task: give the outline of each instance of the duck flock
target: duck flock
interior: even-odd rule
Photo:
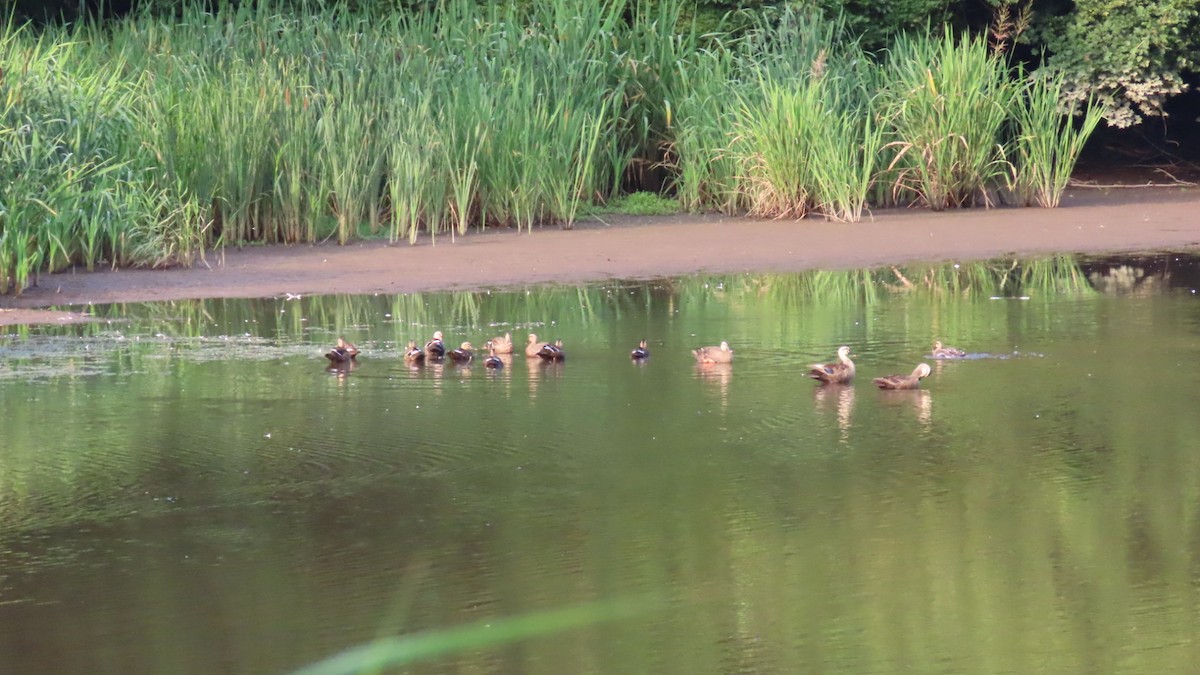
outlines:
[[[418,366],[428,363],[450,363],[464,365],[473,363],[475,347],[469,342],[463,342],[457,349],[447,349],[442,332],[437,330],[423,347],[418,347],[415,341],[409,341],[403,357],[407,364]],[[841,346],[837,351],[837,362],[811,365],[808,376],[824,384],[850,384],[855,377],[856,369],[849,346]],[[878,388],[892,390],[910,390],[919,388],[921,380],[930,374],[931,366],[921,362],[910,374],[885,375],[871,380]],[[530,333],[524,349],[526,357],[539,359],[545,362],[563,362],[566,357],[561,338],[552,343],[539,340],[538,335]],[[488,353],[483,362],[487,369],[502,369],[505,363],[499,356],[514,354],[514,346],[510,332],[488,340],[484,346]],[[734,352],[725,340],[718,345],[692,349],[693,358],[701,365],[724,364],[733,363]],[[358,347],[340,337],[336,345],[324,355],[335,366],[353,365],[359,352]],[[936,359],[953,359],[967,357],[967,352],[935,341],[932,356]],[[631,351],[630,358],[637,362],[648,359],[650,355],[646,340],[641,340],[638,346]]]

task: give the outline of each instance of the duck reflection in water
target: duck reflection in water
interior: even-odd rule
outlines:
[[[565,362],[544,360],[537,357],[527,359],[529,395],[531,399],[536,398],[541,379],[556,379],[562,376],[565,368]]]
[[[818,411],[822,413],[831,408],[836,412],[837,422],[841,435],[844,441],[851,424],[851,419],[855,402],[855,389],[850,385],[824,384],[813,388],[813,395]]]
[[[888,406],[901,407],[907,406],[911,408],[918,422],[927,426],[932,422],[932,396],[929,391],[918,389],[898,389],[896,390],[880,390],[879,397],[881,403]]]
[[[333,362],[325,368],[326,372],[342,381],[346,379],[350,373],[358,367],[357,361],[353,360],[349,360],[341,362]]]
[[[697,362],[695,366],[696,373],[700,379],[713,384],[717,387],[722,408],[727,408],[732,371],[732,363]]]

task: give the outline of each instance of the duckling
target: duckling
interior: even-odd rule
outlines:
[[[506,333],[503,337],[493,337],[489,342],[494,349],[496,354],[512,354],[514,350],[514,347],[510,333]]]
[[[545,361],[560,362],[565,361],[565,352],[563,349],[563,340],[557,339],[554,344],[544,343],[536,354]]]
[[[845,384],[851,382],[856,372],[855,364],[850,358],[850,347],[843,345],[837,351],[838,362],[829,364],[811,364],[808,376],[827,384]]]
[[[418,348],[415,341],[410,340],[403,357],[405,362],[411,365],[423,365],[426,358],[426,354],[425,350]]]
[[[459,349],[450,350],[447,355],[453,363],[460,364],[469,364],[473,359],[473,347],[470,342],[462,342]]]
[[[326,353],[325,356],[331,363],[346,363],[355,359],[359,351],[356,346],[346,341],[341,337],[339,337],[336,346]]]
[[[440,361],[445,355],[446,349],[443,340],[443,335],[441,331],[435,331],[431,339],[424,345],[424,350],[428,359],[436,361]]]
[[[497,349],[493,340],[486,343],[486,346],[489,351],[489,356],[485,358],[484,363],[485,368],[494,369],[502,369],[504,366],[503,360],[497,355]],[[512,345],[510,339],[508,346],[511,354]]]
[[[722,341],[719,346],[711,346],[696,348],[692,352],[698,363],[731,363],[733,359],[734,353],[726,341]]]
[[[910,375],[890,375],[873,379],[873,383],[877,385],[880,389],[895,390],[907,390],[918,389],[920,380],[929,375],[931,371],[929,364],[921,363],[914,370]]]
[[[967,355],[966,351],[950,346],[944,346],[941,341],[935,341],[932,356],[935,358],[961,358]]]
[[[650,354],[647,348],[647,343],[644,339],[639,342],[638,347],[631,351],[631,359],[636,361],[648,358]]]

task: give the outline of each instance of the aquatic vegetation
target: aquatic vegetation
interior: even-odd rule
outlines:
[[[1077,126],[1073,125],[1072,119],[1063,115],[1064,79],[1060,74],[1046,77],[1036,76],[1028,80],[1017,110],[1018,128],[1012,189],[1024,205],[1029,206],[1034,203],[1047,208],[1057,207],[1083,146],[1105,114],[1104,108],[1089,99],[1082,107],[1082,117]]]
[[[142,13],[100,28],[87,22],[37,31],[9,23],[0,35],[0,293],[19,292],[42,274],[71,266],[187,264],[217,246],[379,236],[394,241],[462,234],[471,228],[570,226],[589,203],[611,203],[624,189],[673,189],[682,209],[856,221],[870,208],[920,200],[934,209],[992,201],[990,194],[1005,184],[1025,201],[1053,205],[1100,112],[1090,107],[1078,129],[1055,106],[1062,83],[1021,84],[1023,75],[987,53],[983,41],[952,35],[903,37],[880,64],[864,53],[842,23],[797,10],[770,12],[743,34],[697,35],[681,4],[558,0],[521,7],[451,0],[428,12],[365,14],[340,6],[298,13],[249,2],[213,13],[197,2],[169,21]]]

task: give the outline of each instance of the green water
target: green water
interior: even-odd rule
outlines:
[[[614,599],[647,600],[639,614],[488,649],[470,646],[404,672],[623,673],[1194,672],[1200,663],[1200,312],[1195,259],[1160,256],[1130,261],[1051,260],[861,272],[734,276],[500,293],[194,302],[95,308],[107,321],[83,326],[7,329],[0,347],[0,672],[284,673],[369,640]],[[435,330],[476,343],[503,331],[564,339],[569,358],[562,367],[529,367],[521,354],[506,369],[404,366],[398,348]],[[919,392],[879,392],[870,376],[911,371],[938,338],[986,357],[938,363]],[[858,354],[859,378],[853,387],[822,389],[803,377],[806,363],[830,360],[841,343]],[[341,334],[361,346],[360,366],[348,374],[328,373],[321,352]],[[724,339],[737,351],[731,368],[696,369],[688,349]],[[653,354],[646,365],[632,365],[627,354],[645,336]]]

